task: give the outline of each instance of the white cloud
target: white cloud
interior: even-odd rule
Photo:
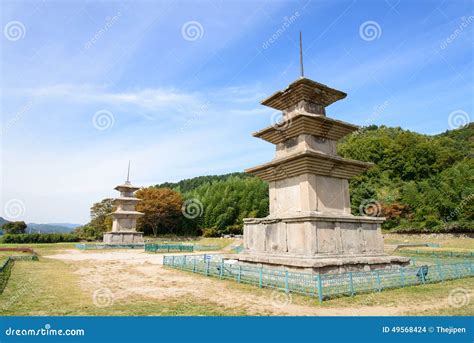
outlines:
[[[199,94],[195,93],[187,93],[171,88],[154,88],[138,89],[133,91],[117,92],[112,92],[105,87],[101,87],[85,84],[80,85],[68,84],[56,84],[58,85],[16,91],[17,94],[25,94],[40,99],[59,99],[86,104],[94,103],[98,102],[108,104],[112,106],[131,105],[148,110],[158,110],[177,105],[186,106],[198,107],[202,105]]]

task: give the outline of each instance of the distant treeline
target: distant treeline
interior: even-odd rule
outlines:
[[[371,126],[362,129],[345,138],[338,143],[338,153],[345,158],[374,162],[375,166],[363,174],[352,179],[350,184],[352,211],[355,215],[372,214],[371,210],[388,218],[382,228],[400,232],[474,232],[474,163],[472,158],[474,143],[474,123],[468,126],[432,136],[395,128]],[[167,187],[183,194],[186,199],[197,198],[203,205],[203,216],[197,218],[198,228],[216,228],[220,233],[235,230],[242,225],[242,217],[262,217],[268,214],[268,185],[259,179],[243,173],[234,173],[220,176],[203,176],[172,183],[159,184],[155,187]]]

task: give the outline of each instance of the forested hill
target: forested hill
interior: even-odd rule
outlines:
[[[220,175],[216,175],[200,176],[188,179],[185,179],[175,183],[171,182],[167,182],[159,184],[154,187],[163,188],[170,188],[179,192],[184,193],[191,191],[195,189],[204,184],[208,184],[214,181],[218,181],[225,180],[233,176],[244,178],[251,177],[249,174],[236,172],[237,173],[232,173]]]
[[[388,219],[384,224],[385,229],[395,228],[399,231],[421,230],[430,232],[435,231],[474,231],[474,163],[472,158],[474,149],[474,126],[472,122],[469,126],[432,136],[415,133],[403,129],[371,126],[349,136],[338,144],[338,152],[342,157],[374,162],[376,166],[351,180],[351,197],[353,213],[359,213],[359,205],[373,198]]]
[[[432,136],[397,128],[370,126],[355,132],[338,143],[338,152],[342,157],[372,162],[377,165],[365,173],[351,180],[352,212],[357,215],[362,214],[385,215],[388,219],[384,224],[384,229],[403,231],[418,231],[439,232],[474,231],[474,164],[472,158],[474,143],[474,123],[468,126]],[[268,209],[268,186],[263,181],[243,173],[233,173],[224,175],[195,177],[175,183],[165,183],[156,186],[171,188],[183,194],[184,198],[198,199],[203,205],[203,215],[197,219],[196,225],[201,229],[214,227],[220,233],[232,231],[241,226],[243,217],[266,216]]]

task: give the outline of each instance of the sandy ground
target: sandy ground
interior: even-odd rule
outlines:
[[[81,286],[96,296],[99,302],[131,301],[135,298],[158,299],[183,298],[190,299],[194,298],[203,301],[211,301],[220,305],[225,308],[231,308],[246,309],[250,314],[261,315],[287,315],[298,316],[302,315],[321,316],[359,316],[402,315],[408,311],[448,307],[447,302],[438,301],[426,304],[420,303],[405,307],[376,306],[329,308],[322,308],[293,304],[291,298],[282,292],[274,291],[265,296],[254,294],[246,290],[235,289],[231,283],[218,280],[213,278],[197,277],[190,273],[170,269],[162,267],[163,255],[130,250],[116,251],[85,252],[78,250],[66,250],[59,254],[43,257],[56,259],[73,264],[76,272],[80,277]]]

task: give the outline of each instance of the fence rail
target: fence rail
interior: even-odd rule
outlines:
[[[465,277],[470,277],[474,275],[474,264],[468,261],[463,263],[441,264],[429,266],[418,266],[402,267],[398,269],[365,271],[361,272],[350,272],[338,274],[317,274],[294,272],[281,269],[269,269],[233,263],[215,255],[182,255],[180,256],[164,256],[163,264],[170,267],[204,275],[211,276],[264,287],[318,297],[321,302],[330,297],[342,295],[353,295],[357,293],[374,292],[379,292],[385,289],[402,287],[437,282]]]
[[[217,245],[193,245],[194,249],[194,251],[214,251],[221,250],[221,247]]]
[[[91,244],[80,243],[75,245],[76,248],[83,250],[90,250],[111,249],[141,249],[145,248],[143,243],[121,244],[101,244],[103,243]]]
[[[193,252],[195,248],[191,245],[173,244],[145,244],[145,251],[152,252]]]
[[[474,252],[467,252],[445,251],[440,251],[418,250],[398,250],[399,254],[400,253],[415,255],[420,255],[439,258],[474,258]]]

